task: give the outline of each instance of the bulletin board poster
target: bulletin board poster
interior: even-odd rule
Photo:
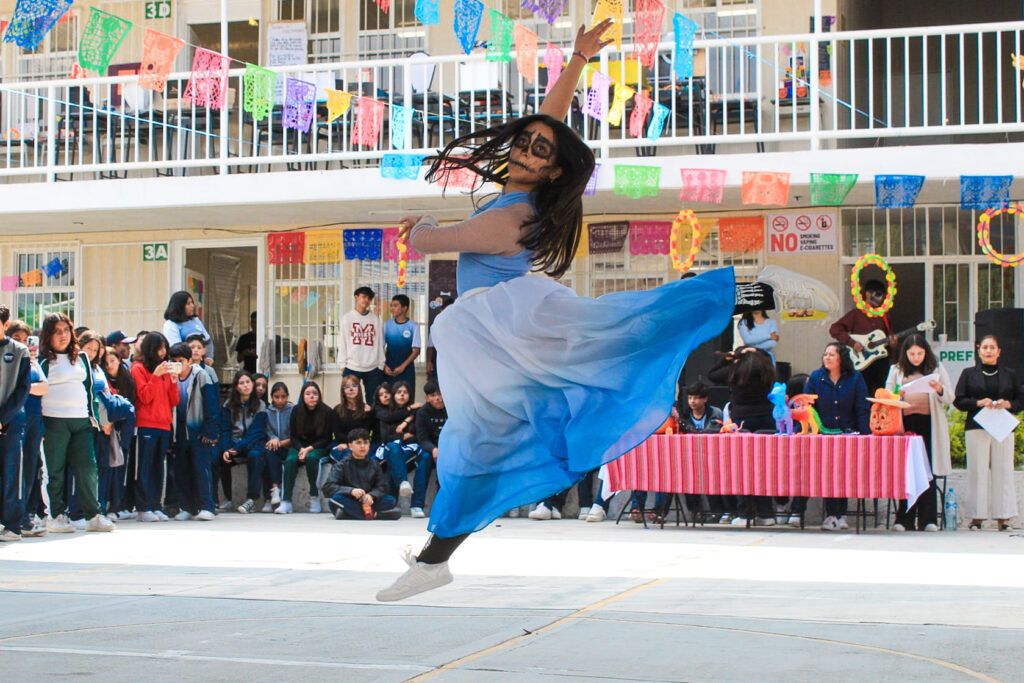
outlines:
[[[190,293],[196,305],[196,315],[202,320],[204,319],[205,283],[205,276],[189,268],[185,268],[183,274],[184,290]]]
[[[266,65],[269,67],[303,65],[307,63],[307,34],[305,20],[298,21],[279,21],[269,23],[267,29],[267,56]],[[275,88],[275,101],[278,105],[283,103],[284,95],[284,77],[279,76]],[[305,77],[296,76],[301,79]]]
[[[766,215],[766,221],[770,254],[813,254],[836,253],[838,243],[838,214],[833,211],[809,211],[773,214]]]
[[[431,325],[446,303],[454,302],[457,297],[456,282],[456,260],[440,259],[431,259],[428,268],[428,326]]]

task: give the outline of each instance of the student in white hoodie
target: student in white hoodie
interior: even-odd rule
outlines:
[[[344,368],[343,376],[353,375],[358,377],[364,382],[364,396],[375,396],[377,387],[385,380],[383,370],[385,363],[383,325],[378,315],[370,309],[375,295],[371,288],[363,286],[354,291],[355,308],[342,317],[339,354],[339,361]]]

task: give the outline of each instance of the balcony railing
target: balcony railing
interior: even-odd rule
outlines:
[[[672,70],[672,43],[659,44],[653,68],[638,69],[630,60],[632,45],[603,51],[594,66],[621,82],[641,90],[671,111],[661,136],[653,140],[628,134],[631,100],[619,125],[588,118],[576,106],[566,119],[601,157],[817,149],[846,146],[1024,139],[1022,64],[1011,57],[1024,54],[1024,22],[724,39],[715,37],[695,41],[695,76],[680,80]],[[9,182],[296,170],[376,165],[387,152],[429,153],[460,135],[532,112],[543,98],[546,73],[542,66],[531,83],[521,77],[515,63],[487,62],[482,54],[351,62],[322,63],[274,69],[283,75],[414,109],[405,149],[396,151],[387,108],[375,147],[351,144],[357,104],[336,120],[328,121],[326,103],[320,102],[308,133],[283,127],[281,103],[259,123],[241,108],[244,69],[230,71],[228,107],[220,111],[193,106],[182,99],[189,73],[173,73],[163,94],[138,88],[135,76],[3,83],[0,116],[0,177]]]

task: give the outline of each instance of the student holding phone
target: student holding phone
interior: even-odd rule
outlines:
[[[170,448],[174,411],[180,401],[176,378],[181,370],[181,364],[167,361],[168,345],[166,338],[159,332],[149,332],[142,342],[140,358],[133,363],[131,370],[136,387],[137,460],[136,465],[136,505],[139,515],[137,519],[141,522],[169,521],[169,517],[161,509],[165,457]]]

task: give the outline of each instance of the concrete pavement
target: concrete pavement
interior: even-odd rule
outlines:
[[[4,680],[180,680],[183,676],[245,681],[337,680],[552,681],[570,678],[650,681],[849,680],[1024,680],[1014,653],[1024,632],[1024,533],[973,532],[832,534],[784,529],[683,528],[645,529],[633,523],[503,520],[470,539],[453,558],[454,584],[401,603],[378,604],[372,596],[404,568],[396,550],[425,540],[425,520],[364,523],[298,513],[290,516],[223,514],[214,522],[121,523],[116,533],[49,536],[0,547],[0,674]]]

